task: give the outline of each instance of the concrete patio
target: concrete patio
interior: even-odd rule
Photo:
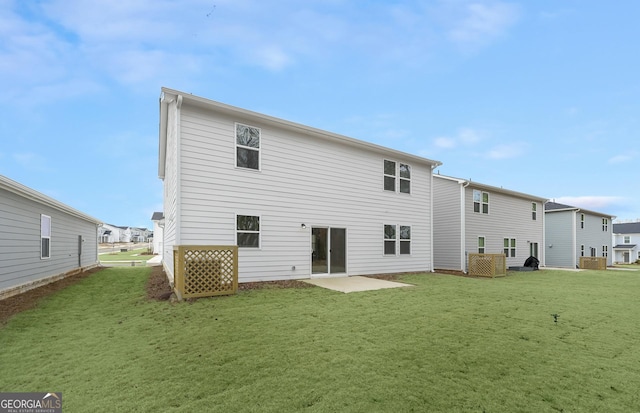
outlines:
[[[346,293],[377,290],[382,289],[405,287],[411,287],[412,285],[408,284],[360,276],[353,276],[349,277],[323,278],[301,280],[301,281],[324,288],[340,292]]]

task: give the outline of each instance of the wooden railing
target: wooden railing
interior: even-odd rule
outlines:
[[[579,258],[579,265],[580,269],[604,270],[608,269],[607,268],[607,257],[588,257],[584,256]]]
[[[505,254],[490,254],[470,253],[468,256],[469,261],[468,266],[468,274],[475,276],[493,277],[506,275],[506,258]]]
[[[207,246],[181,245],[174,247],[174,264],[175,288],[178,299],[236,294],[238,286],[238,246]]]

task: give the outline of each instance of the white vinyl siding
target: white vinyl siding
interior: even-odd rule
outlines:
[[[489,198],[482,198],[490,203],[490,214],[476,213],[472,207],[466,208],[465,224],[466,232],[466,250],[473,252],[477,250],[477,237],[482,236],[485,240],[484,252],[491,254],[500,254],[505,252],[504,239],[508,237],[509,241],[508,254],[506,261],[507,266],[522,266],[529,256],[529,243],[537,243],[542,246],[544,242],[544,220],[540,219],[533,221],[531,217],[531,199],[515,196],[497,191],[485,191],[480,189],[480,192],[489,194]],[[473,191],[479,188],[474,188],[471,184],[466,189],[466,197],[467,205],[473,205],[474,199]],[[511,246],[511,240],[524,240],[523,245],[519,248]],[[544,264],[544,252],[538,258]]]
[[[43,282],[53,277],[57,277],[81,267],[89,267],[97,265],[98,260],[97,249],[98,232],[96,222],[88,221],[48,205],[0,188],[0,291],[11,289],[23,284]],[[48,258],[43,260],[42,241],[44,237],[50,239]],[[79,257],[78,239],[81,235],[85,241]],[[47,221],[49,226],[48,237],[43,227],[43,217],[48,217]]]
[[[434,249],[434,268],[440,269],[464,271],[466,267],[465,263],[466,249],[463,238],[464,218],[462,211],[464,203],[464,191],[461,184],[456,180],[434,174],[433,184],[434,188],[434,212],[433,227]],[[475,246],[470,252],[476,252]]]
[[[261,216],[261,249],[243,248],[239,251],[239,281],[250,281],[305,278],[310,275],[310,228],[315,226],[345,228],[348,234],[347,256],[349,275],[431,270],[430,197],[431,169],[429,163],[405,162],[399,158],[396,163],[411,164],[411,197],[403,197],[401,202],[391,204],[388,192],[380,190],[381,165],[387,158],[383,152],[365,150],[360,146],[335,143],[321,136],[295,133],[255,119],[240,119],[182,103],[180,127],[180,243],[188,245],[228,245],[234,243],[236,236],[236,213]],[[381,222],[401,222],[410,214],[416,219],[412,224],[411,257],[386,257],[380,253]],[[235,166],[236,151],[235,132],[236,122],[260,128],[261,140],[259,174]],[[345,180],[345,170],[350,173]]]

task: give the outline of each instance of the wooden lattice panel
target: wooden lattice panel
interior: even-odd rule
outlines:
[[[606,270],[606,257],[580,257],[580,261],[579,265],[581,269],[604,270]]]
[[[504,254],[469,254],[469,275],[492,277],[506,275],[506,258]]]
[[[238,279],[237,264],[237,246],[176,246],[174,252],[176,256],[176,287],[181,296],[185,298],[235,294],[237,290]]]

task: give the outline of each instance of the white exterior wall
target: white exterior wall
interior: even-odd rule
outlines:
[[[166,165],[164,172],[164,200],[163,198],[165,221],[165,227],[163,233],[163,267],[171,283],[174,278],[173,248],[179,238],[178,229],[178,174],[180,169],[179,152],[179,143],[178,128],[179,122],[177,101],[168,103],[167,116]]]
[[[164,232],[164,228],[161,226],[159,221],[153,221],[153,254],[163,255],[163,246]]]
[[[311,228],[315,226],[347,228],[347,271],[349,275],[432,270],[431,258],[431,164],[389,156],[357,146],[339,144],[320,138],[263,123],[258,119],[232,117],[189,105],[185,101],[176,122],[180,132],[176,137],[168,127],[165,187],[165,266],[172,270],[172,245],[236,245],[235,214],[260,216],[261,232],[261,249],[241,248],[239,252],[239,281],[250,281],[307,278],[311,275]],[[235,121],[261,128],[261,171],[235,167]],[[385,224],[410,225],[412,232],[412,255],[383,256],[383,228]],[[411,194],[396,193],[383,190],[383,164],[384,158],[411,165]],[[173,111],[170,107],[168,115],[169,126],[173,124],[170,116]],[[171,169],[177,165],[179,172],[177,176]]]
[[[463,237],[464,231],[464,215],[462,211],[464,200],[464,191],[462,185],[459,181],[444,177],[434,175],[433,184],[434,188],[433,203],[434,213],[433,232],[434,254],[434,268],[459,271],[466,271]]]
[[[478,237],[485,236],[485,253],[504,253],[504,238],[516,238],[516,257],[508,256],[506,262],[507,266],[523,266],[525,261],[530,255],[530,243],[538,243],[538,258],[542,266],[545,262],[544,237],[544,203],[537,201],[537,220],[532,220],[532,199],[520,198],[481,187],[477,188],[472,184],[466,187],[465,194],[466,253],[478,253]],[[474,213],[473,192],[474,188],[489,193],[489,214]]]
[[[24,290],[56,280],[73,271],[78,271],[98,265],[97,239],[99,222],[66,211],[58,207],[59,203],[37,202],[31,194],[25,196],[0,188],[0,297],[12,295],[19,290]],[[41,214],[51,218],[50,257],[41,259]]]
[[[575,211],[571,210],[567,211],[552,211],[545,212],[546,230],[546,243],[545,247],[546,255],[546,265],[552,267],[558,267],[575,268],[578,264],[577,256],[575,252],[577,247],[575,238],[576,228],[576,216]]]
[[[613,226],[611,217],[606,217],[599,215],[594,215],[580,211],[576,213],[576,220],[577,224],[576,231],[576,248],[575,253],[577,257],[581,257],[581,246],[584,245],[584,256],[591,256],[590,248],[594,248],[596,252],[595,256],[599,257],[603,257],[603,246],[608,246],[607,265],[612,265],[613,259],[613,255],[612,236]],[[605,232],[602,222],[604,217],[609,221]],[[581,228],[580,222],[581,220],[581,214],[584,214],[584,228]],[[579,264],[579,258],[577,259]]]

